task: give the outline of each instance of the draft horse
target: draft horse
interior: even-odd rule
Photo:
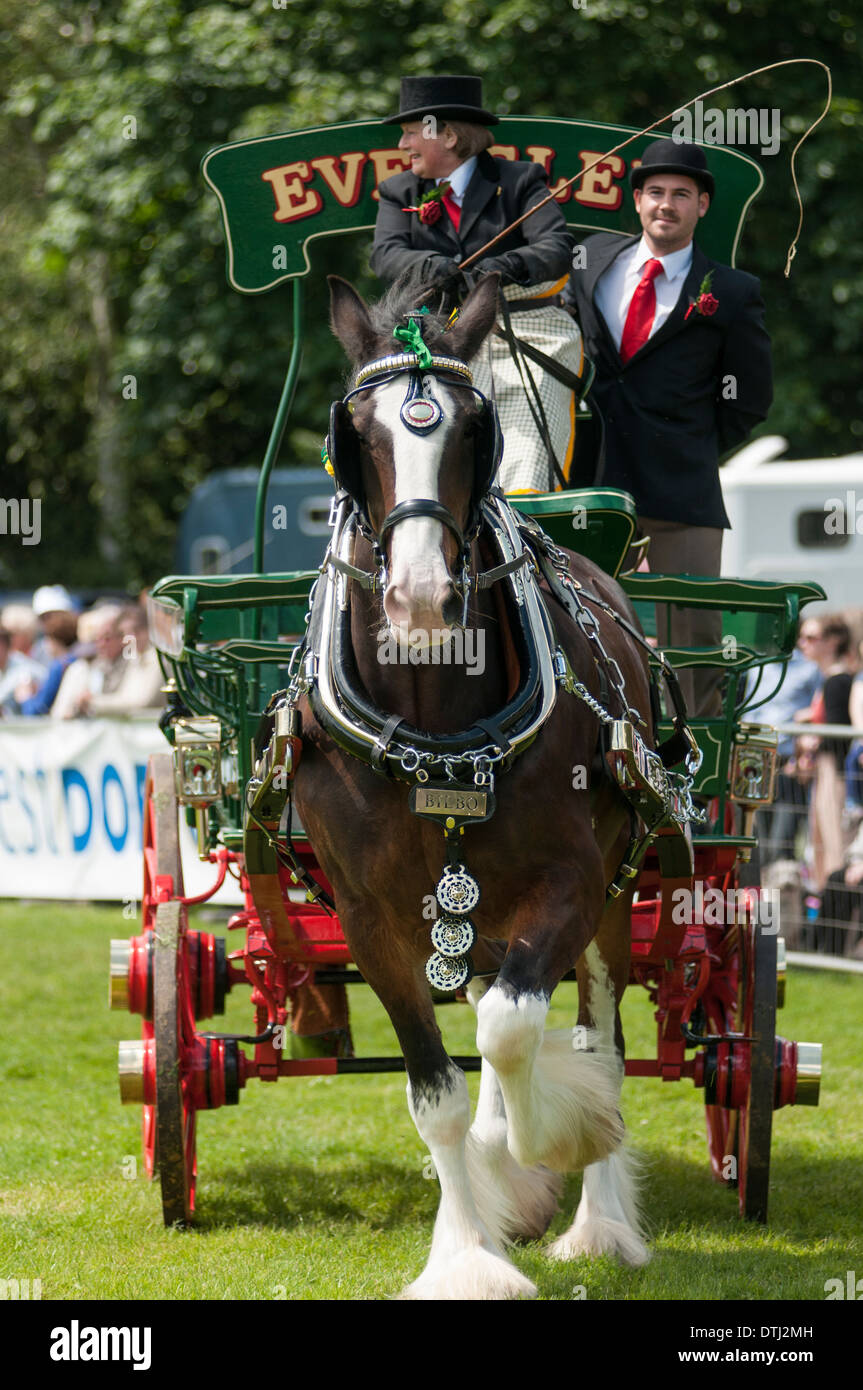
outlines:
[[[333,408],[329,441],[345,524],[338,556],[332,548],[320,582],[330,590],[329,608],[315,603],[310,628],[315,657],[300,705],[304,750],[295,785],[296,806],[333,891],[353,960],[388,1012],[406,1061],[409,1110],[440,1178],[440,1202],[428,1264],[403,1295],[410,1298],[491,1299],[536,1295],[506,1251],[513,1238],[543,1235],[556,1209],[562,1173],[585,1168],[583,1194],[573,1223],[546,1251],[556,1260],[609,1251],[633,1266],[646,1262],[619,1107],[625,1051],[618,1006],[629,976],[631,890],[608,902],[605,894],[629,844],[630,810],[610,779],[595,776],[603,679],[590,636],[505,546],[495,567],[487,504],[497,454],[492,406],[472,388],[467,367],[494,324],[499,277],[491,275],[476,286],[453,324],[433,314],[405,316],[423,304],[422,293],[396,294],[370,309],[347,282],[331,276],[331,322],[353,366],[352,389]],[[449,843],[440,824],[409,810],[407,783],[423,782],[423,761],[447,776],[493,767],[497,809],[458,839],[459,853],[482,892],[471,918],[477,932],[467,993],[477,1015],[477,1045],[483,1059],[479,1103],[472,1125],[466,1078],[444,1050],[425,969],[432,951],[428,910]],[[517,703],[532,661],[547,670],[555,648],[599,706],[577,698],[556,679],[538,728],[520,744],[501,714]],[[651,736],[648,667],[643,651],[601,607],[597,630]],[[578,1025],[571,1031],[544,1031],[551,993],[575,964],[579,989]],[[588,560],[566,552],[571,577],[621,614],[633,615],[620,588]],[[548,650],[538,656],[519,645],[518,625],[531,603],[550,615]],[[466,615],[481,661],[447,661]],[[363,712],[380,712],[372,747],[360,747],[356,734]],[[455,736],[466,729],[484,752],[464,762]],[[349,693],[324,695],[324,670]],[[415,350],[401,352],[393,334],[399,325]]]

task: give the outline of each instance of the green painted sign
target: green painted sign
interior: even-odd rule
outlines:
[[[223,144],[208,153],[201,164],[204,177],[219,199],[226,234],[228,282],[239,292],[259,294],[310,270],[306,246],[314,239],[374,229],[377,212],[379,183],[408,166],[408,157],[396,148],[395,128],[363,121]],[[596,229],[629,233],[639,230],[627,174],[658,133],[638,137],[619,154],[610,155],[570,188],[561,185],[633,133],[631,128],[579,121],[507,116],[494,129],[496,142],[489,152],[499,158],[531,160],[544,166],[569,226],[576,236]],[[764,183],[758,163],[736,150],[705,144],[709,165],[717,184],[717,198],[698,230],[698,242],[707,255],[733,266],[746,210]]]

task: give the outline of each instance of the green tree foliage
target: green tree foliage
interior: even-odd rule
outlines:
[[[449,0],[432,7],[417,0],[219,0],[6,0],[6,27],[0,39],[0,168],[4,190],[0,277],[0,497],[43,497],[43,545],[30,548],[0,540],[0,586],[53,581],[139,585],[170,569],[175,524],[192,487],[212,469],[260,463],[291,343],[286,291],[245,299],[226,288],[218,207],[200,179],[199,160],[213,144],[286,129],[387,114],[404,72],[473,70],[484,77],[487,102],[500,112],[586,116],[640,127],[699,91],[762,64],[796,56],[818,57],[834,70],[832,112],[800,153],[799,175],[807,219],[790,280],[781,272],[798,217],[787,169],[790,149],[823,104],[824,77],[816,67],[789,68],[751,79],[710,104],[779,108],[783,135],[779,153],[761,158],[767,182],[743,235],[737,263],[762,277],[777,365],[777,398],[767,428],[787,435],[797,456],[844,453],[862,446],[863,388],[854,358],[863,332],[863,248],[858,235],[859,173],[851,161],[862,126],[859,44],[850,7],[793,7],[766,0]],[[325,271],[337,270],[374,295],[364,238],[315,245],[308,291],[306,363],[281,461],[314,464],[329,401],[341,382],[342,357],[326,326]]]

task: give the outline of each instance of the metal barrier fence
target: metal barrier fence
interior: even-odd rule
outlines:
[[[761,851],[763,885],[779,894],[780,928],[791,956],[800,964],[831,960],[840,968],[863,969],[863,810],[851,817],[845,810],[845,780],[837,780],[832,810],[842,842],[843,862],[830,870],[824,885],[815,884],[812,874],[814,855],[812,839],[814,776],[808,783],[779,771],[774,803],[757,817],[757,830]],[[854,726],[790,722],[774,725],[780,735],[841,739],[848,744],[863,737],[863,729]]]

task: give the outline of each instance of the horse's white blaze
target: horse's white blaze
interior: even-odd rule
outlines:
[[[484,1300],[535,1296],[536,1288],[504,1255],[477,1213],[465,1160],[465,1141],[470,1121],[470,1106],[466,1077],[451,1063],[447,1078],[448,1084],[433,1095],[415,1096],[408,1082],[408,1104],[420,1136],[427,1145],[440,1181],[441,1196],[428,1263],[420,1277],[404,1291],[402,1297],[415,1299]]]
[[[523,1168],[540,1162],[559,1172],[574,1171],[602,1158],[618,1147],[623,1137],[623,1125],[618,1111],[619,1079],[613,1056],[600,1043],[599,1035],[589,1029],[576,1048],[571,1030],[542,1031],[549,1001],[538,995],[514,996],[496,984],[479,1003],[477,1041],[479,1050],[495,1069],[502,1089],[508,1122],[508,1148]]]
[[[429,633],[446,631],[449,626],[443,619],[442,606],[452,592],[451,581],[443,551],[444,529],[442,523],[426,517],[411,517],[397,524],[391,538],[389,581],[383,607],[395,636],[408,639],[419,630]],[[395,505],[418,498],[440,501],[440,465],[447,437],[453,426],[455,410],[454,398],[441,382],[435,380],[434,391],[445,416],[439,425],[427,434],[415,433],[405,427],[399,414],[406,395],[405,377],[401,377],[375,391],[376,420],[389,430],[392,441],[395,481]]]

